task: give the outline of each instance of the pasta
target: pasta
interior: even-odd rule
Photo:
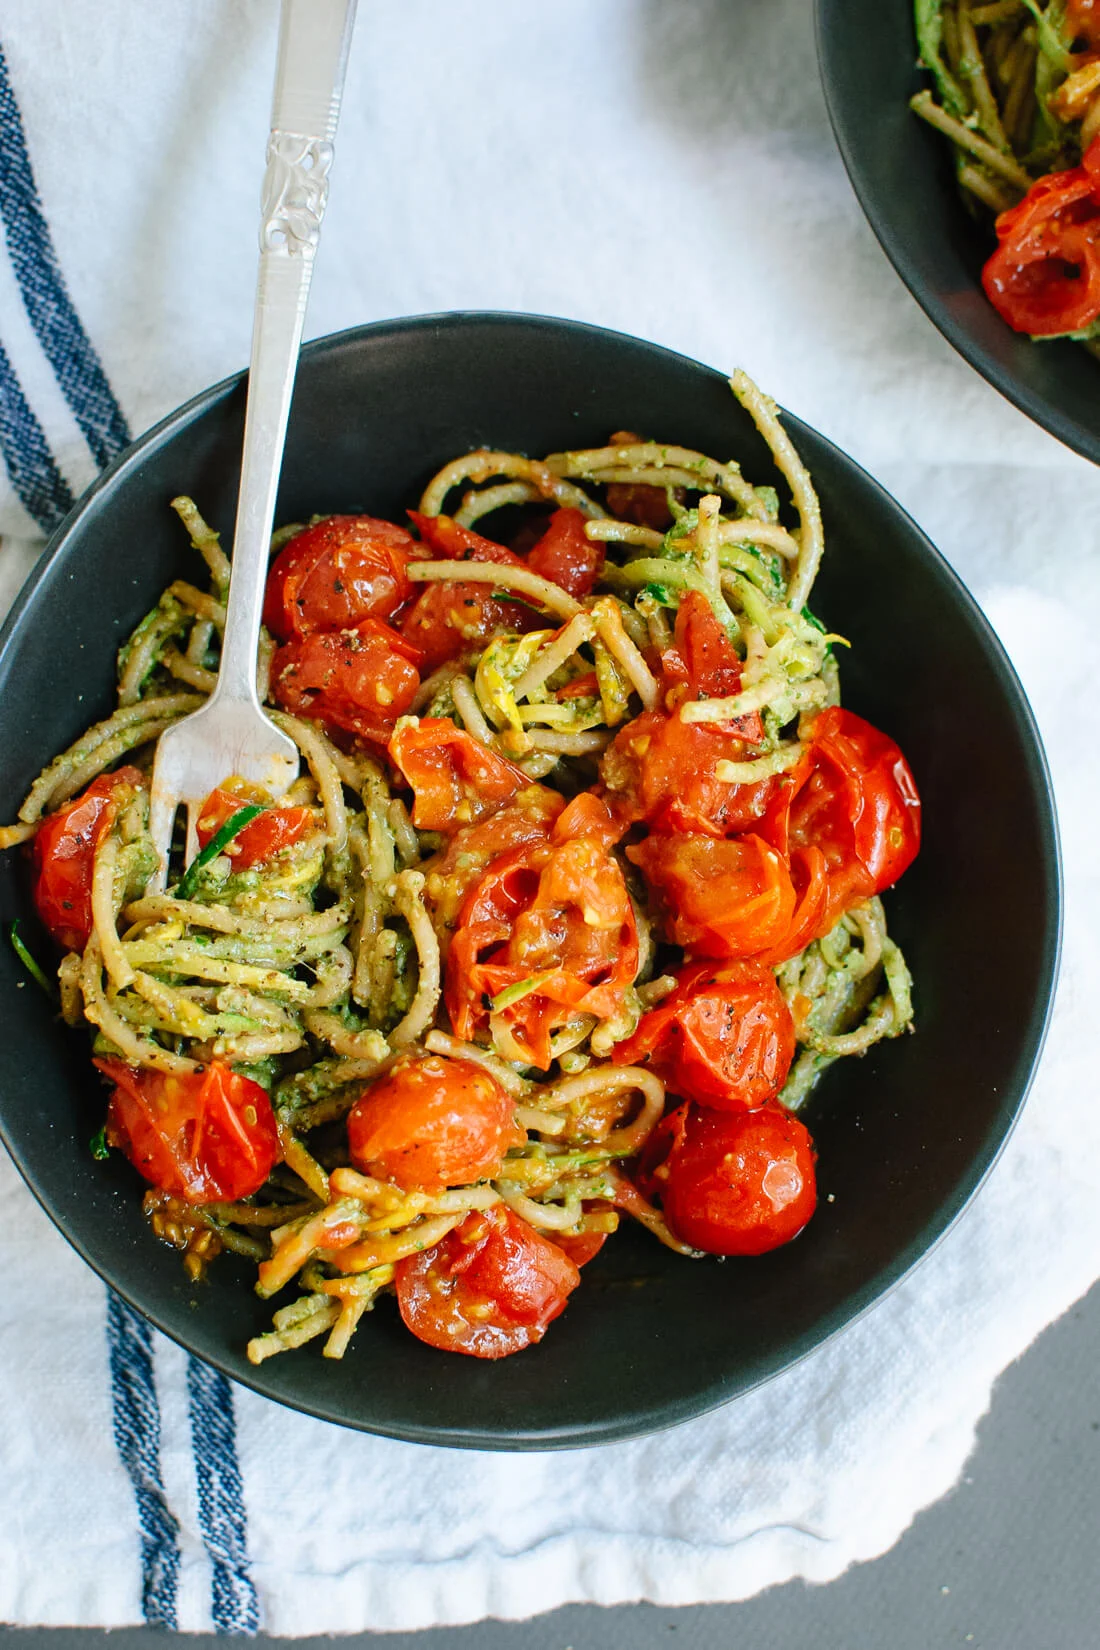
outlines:
[[[64,1020],[92,1028],[94,1060],[111,1087],[101,1152],[120,1148],[149,1183],[144,1206],[154,1234],[179,1249],[194,1279],[226,1248],[254,1264],[261,1296],[299,1289],[247,1351],[254,1363],[317,1339],[339,1359],[376,1299],[395,1292],[404,1322],[430,1345],[489,1358],[536,1343],[623,1215],[681,1255],[757,1253],[797,1235],[814,1209],[812,1141],[797,1115],[826,1067],[912,1027],[911,982],[878,898],[917,852],[920,802],[898,747],[840,705],[834,636],[806,606],[824,539],[812,482],[770,403],[741,372],[730,383],[771,448],[798,518],[785,525],[774,490],[750,484],[737,465],[619,432],[605,447],[535,459],[492,451],[460,456],[431,481],[408,529],[367,517],[324,517],[275,535],[262,656],[273,715],[302,751],[302,774],[276,804],[228,774],[198,818],[199,854],[152,895],[147,778],[158,733],[200,703],[215,678],[229,562],[192,500],[173,504],[212,577],[210,592],[176,580],[119,653],[119,709],[48,764],[0,842],[31,852],[37,910],[65,953],[59,972]],[[499,510],[521,514],[511,550],[475,531]]]

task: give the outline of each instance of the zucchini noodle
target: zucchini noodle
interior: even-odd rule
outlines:
[[[456,458],[427,485],[419,509],[437,517],[458,489],[457,523],[468,530],[501,510],[581,511],[577,542],[601,545],[593,586],[578,596],[518,561],[408,559],[413,598],[452,584],[517,595],[538,611],[521,635],[503,628],[426,673],[384,738],[369,742],[273,704],[270,714],[303,755],[302,775],[275,810],[242,791],[231,814],[212,814],[207,851],[161,893],[146,892],[154,861],[145,782],[159,733],[199,705],[215,683],[230,567],[217,535],[186,496],[171,502],[210,575],[210,590],[176,579],[118,655],[118,707],[45,767],[0,843],[10,848],[50,833],[93,781],[112,797],[92,832],[87,940],[71,946],[58,969],[63,1020],[92,1027],[96,1058],[120,1082],[196,1083],[227,1067],[270,1095],[277,1160],[258,1190],[195,1200],[158,1188],[145,1195],[152,1231],[182,1251],[189,1276],[199,1277],[222,1248],[252,1268],[265,1299],[296,1283],[299,1297],[273,1311],[273,1329],[247,1343],[254,1364],[322,1338],[325,1357],[343,1357],[362,1318],[397,1287],[404,1266],[492,1220],[516,1219],[552,1243],[598,1243],[627,1216],[680,1255],[692,1255],[637,1171],[682,1096],[644,1059],[613,1058],[647,1015],[676,995],[684,951],[670,940],[661,903],[630,857],[646,831],[636,820],[603,845],[597,823],[566,845],[581,945],[607,945],[614,964],[568,994],[547,1035],[547,1061],[535,1065],[513,1014],[568,973],[563,952],[482,991],[472,1029],[462,1027],[449,972],[462,922],[505,854],[542,853],[529,877],[556,887],[551,828],[572,797],[612,817],[617,764],[637,728],[670,727],[716,751],[706,778],[721,788],[784,783],[809,758],[816,712],[838,702],[835,642],[806,606],[823,550],[822,519],[811,480],[767,398],[740,372],[730,386],[759,429],[789,490],[793,526],[771,487],[752,485],[736,463],[634,437],[541,460],[485,449]],[[826,1068],[912,1028],[911,982],[877,896],[852,903],[830,930],[773,970],[798,1043],[779,1103],[797,1112]],[[470,1184],[408,1190],[354,1157],[349,1134],[357,1108],[413,1062],[460,1068],[504,1097],[509,1130],[499,1161]],[[421,798],[394,755],[397,739],[428,734],[428,759],[440,763],[450,735],[514,787],[502,803],[474,788],[458,793],[448,830],[422,826]],[[683,645],[677,611],[690,597],[726,649],[729,691],[692,692],[668,662]],[[295,829],[263,853],[248,836],[285,814]],[[196,1128],[242,1128],[231,1114],[202,1113]],[[265,634],[258,676],[266,684],[276,643]],[[622,892],[613,920],[605,914],[608,880]],[[273,552],[309,527],[277,532]],[[632,519],[628,501],[641,497],[646,521]],[[989,6],[972,21],[994,26]]]

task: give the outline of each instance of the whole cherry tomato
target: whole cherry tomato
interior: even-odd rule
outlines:
[[[93,1062],[115,1085],[108,1107],[107,1140],[121,1151],[150,1184],[194,1204],[237,1200],[251,1195],[263,1185],[281,1154],[277,1129],[269,1097],[261,1086],[217,1060],[192,1073],[172,1074],[132,1066],[116,1057]]]
[[[406,571],[408,562],[421,553],[409,531],[393,523],[368,516],[331,516],[302,531],[288,542],[271,566],[267,577],[263,618],[268,629],[280,642],[316,631],[347,629],[367,617],[388,620],[406,603],[413,590]]]
[[[294,639],[277,650],[272,664],[272,691],[277,703],[287,711],[385,744],[398,718],[409,710],[420,683],[418,650],[402,636],[377,619],[367,618],[353,627],[334,632],[316,632]]]
[[[770,969],[754,962],[735,962],[718,967],[708,964],[689,965],[681,971],[677,988],[643,1017],[633,1037],[615,1047],[612,1058],[621,1065],[647,1060],[676,1095],[719,1110],[737,1111],[757,1109],[775,1096],[785,1080],[794,1054],[795,1034],[791,1014]]]
[[[637,928],[620,867],[600,840],[586,837],[516,849],[493,862],[466,898],[447,957],[445,999],[456,1035],[468,1041],[488,1024],[491,1011],[511,1034],[516,1057],[545,1070],[551,1062],[550,1037],[554,1029],[586,1012],[605,1019],[620,1009],[638,966]]]
[[[723,1255],[758,1255],[792,1240],[803,1228],[816,1208],[816,1183],[812,1139],[803,1124],[774,1103],[752,1112],[724,1113],[687,1105],[670,1118],[671,1149],[664,1161],[652,1171],[652,1185],[659,1190],[668,1224],[681,1240],[706,1252]]]
[[[665,929],[673,942],[701,956],[726,960],[759,956],[782,947],[791,931],[797,896],[784,857],[754,832],[723,840],[698,834],[654,834],[625,850],[628,858],[641,869],[649,886],[658,892],[665,911]]]
[[[512,800],[521,791],[531,787],[532,781],[521,769],[491,751],[448,718],[430,717],[407,721],[393,733],[388,746],[390,758],[414,792],[412,818],[417,828],[446,832],[479,821]]]
[[[348,1116],[348,1139],[352,1161],[365,1173],[394,1182],[403,1189],[435,1192],[492,1178],[499,1171],[507,1149],[523,1143],[525,1136],[514,1120],[515,1102],[488,1071],[473,1062],[432,1055],[400,1062],[365,1091]]]
[[[505,1357],[540,1341],[548,1325],[564,1310],[569,1295],[581,1280],[578,1268],[559,1246],[538,1233],[509,1209],[500,1205],[471,1215],[435,1247],[396,1263],[395,1286],[401,1317],[413,1334],[433,1347],[487,1359]]]
[[[283,849],[301,840],[317,828],[317,815],[308,807],[269,807],[243,827],[223,849],[236,868],[247,868],[266,862]],[[196,828],[200,846],[204,847],[212,840],[231,817],[250,801],[250,797],[220,788],[211,793],[202,806]]]
[[[91,891],[95,854],[99,841],[112,822],[122,801],[147,782],[139,770],[131,766],[98,776],[82,794],[45,819],[34,838],[33,861],[35,876],[33,895],[40,918],[55,940],[69,951],[83,951],[92,931]]]
[[[598,579],[605,561],[605,551],[602,543],[589,539],[585,533],[585,518],[580,510],[565,507],[554,512],[544,534],[531,549],[526,559],[529,570],[556,584],[578,599],[590,593]]]
[[[524,632],[543,622],[540,616],[522,603],[494,598],[492,586],[482,582],[429,582],[399,621],[400,632],[422,652],[425,676],[451,658],[480,651],[486,640],[497,630]],[[424,559],[470,560],[520,568],[525,565],[520,556],[444,516],[431,517],[410,511],[425,546]]]

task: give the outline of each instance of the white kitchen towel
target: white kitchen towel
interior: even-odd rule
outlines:
[[[5,1159],[0,1165],[0,1523],[0,1618],[19,1624],[162,1624],[292,1634],[402,1628],[535,1614],[567,1601],[685,1603],[743,1598],[794,1575],[823,1582],[891,1547],[913,1516],[957,1481],[997,1374],[1100,1275],[1099,1136],[1090,1017],[1100,994],[1100,887],[1092,841],[1100,784],[1092,758],[1099,475],[1012,410],[951,352],[899,285],[861,219],[830,137],[814,68],[811,0],[362,0],[308,327],[313,335],[384,316],[466,306],[561,313],[639,333],[728,369],[740,362],[778,398],[863,461],[921,521],[979,596],[1020,670],[1047,740],[1061,814],[1067,890],[1064,970],[1050,1040],[1024,1117],[985,1188],[941,1247],[882,1304],[792,1371],[723,1411],[654,1438],[566,1455],[497,1455],[431,1450],[355,1435],[285,1411],[226,1383],[118,1307],[50,1225]],[[6,0],[0,18],[0,349],[0,604],[10,600],[57,515],[122,439],[247,359],[258,193],[278,19],[273,1]]]

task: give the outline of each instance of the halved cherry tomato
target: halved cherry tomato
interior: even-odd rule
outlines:
[[[589,539],[585,533],[585,516],[575,508],[563,508],[554,512],[544,534],[531,549],[526,559],[530,571],[556,584],[578,599],[590,593],[598,579],[605,561],[605,551],[602,543]]]
[[[237,868],[248,868],[267,861],[283,849],[299,841],[317,828],[317,815],[308,807],[271,807],[265,809],[233,837],[224,850]],[[200,846],[205,847],[232,816],[248,803],[250,797],[219,788],[207,798],[201,809],[196,828]]]
[[[673,644],[661,654],[661,667],[670,705],[686,696],[694,698],[727,697],[737,693],[741,687],[742,667],[740,657],[707,600],[700,591],[690,590],[684,594],[677,610]],[[753,712],[729,725],[748,743],[758,743],[764,734],[759,713]]]
[[[456,1035],[468,1041],[489,1023],[491,1009],[508,1030],[517,1057],[545,1071],[550,1065],[550,1033],[570,1019],[589,1012],[605,1019],[620,1009],[639,965],[636,923],[619,865],[597,838],[581,838],[513,850],[494,861],[466,898],[447,958],[445,999]]]
[[[399,622],[400,632],[422,652],[425,676],[452,657],[479,652],[485,641],[497,630],[526,632],[543,622],[540,616],[520,603],[493,598],[491,585],[472,582],[429,582]],[[524,562],[511,551],[444,516],[431,517],[410,511],[429,555],[446,560],[470,560],[523,568]]]
[[[350,628],[334,632],[315,632],[295,639],[276,650],[272,667],[272,691],[278,705],[291,712],[385,744],[397,719],[409,710],[420,683],[418,650],[404,637],[377,619],[369,618]]]
[[[672,1141],[666,1159],[651,1170],[651,1185],[659,1193],[670,1228],[682,1241],[710,1253],[724,1255],[758,1255],[791,1241],[804,1227],[816,1208],[816,1182],[812,1139],[803,1124],[774,1103],[754,1111],[731,1114],[686,1105],[666,1120],[665,1139]]]
[[[433,1248],[396,1263],[395,1286],[401,1317],[413,1334],[433,1347],[487,1359],[504,1357],[540,1341],[548,1325],[564,1310],[569,1295],[581,1280],[578,1268],[556,1243],[549,1241],[506,1207],[499,1206],[472,1214]]]
[[[512,800],[520,792],[533,784],[523,770],[492,752],[448,718],[423,718],[406,722],[392,734],[387,750],[393,763],[414,791],[413,822],[418,828],[446,832],[479,821]]]
[[[487,1179],[498,1173],[507,1150],[527,1137],[514,1121],[515,1101],[488,1071],[473,1062],[431,1055],[400,1062],[368,1087],[348,1116],[348,1137],[351,1159],[363,1172],[393,1182],[405,1190],[437,1192]]]
[[[83,793],[46,818],[33,839],[33,861],[35,876],[33,895],[40,918],[55,940],[69,951],[84,951],[92,929],[91,889],[96,848],[104,832],[110,827],[121,801],[136,788],[146,785],[142,772],[131,766],[98,776]]]
[[[1083,330],[1100,317],[1100,138],[1094,140],[1080,166],[1039,178],[1018,205],[1000,214],[995,222],[999,246],[984,267],[982,280],[988,298],[1010,327],[1033,336],[1054,336]]]
[[[915,857],[920,844],[921,808],[912,772],[895,742],[854,713],[834,707],[822,712],[813,723],[808,753],[776,795],[759,832],[781,852],[795,857],[798,850],[818,848],[825,858],[829,882],[828,905],[833,921],[855,901],[883,891],[897,880]]]
[[[268,1094],[261,1086],[217,1060],[192,1073],[172,1074],[132,1066],[116,1057],[93,1062],[115,1085],[108,1107],[107,1142],[122,1150],[139,1173],[152,1185],[194,1204],[239,1200],[262,1187],[280,1156],[277,1128]]]
[[[774,1097],[786,1079],[794,1053],[795,1033],[791,1014],[770,969],[758,963],[741,961],[717,968],[708,964],[690,965],[680,972],[678,987],[643,1017],[634,1035],[612,1051],[617,1064],[634,1064],[646,1059],[677,1095],[720,1110],[737,1111],[757,1109]]]
[[[298,533],[281,551],[268,572],[263,617],[268,630],[281,642],[316,631],[345,629],[368,617],[387,620],[406,603],[413,589],[406,572],[408,562],[419,555],[419,546],[407,530],[391,522],[367,516],[331,516]]]
[[[796,907],[796,893],[784,857],[754,832],[724,840],[688,833],[672,835],[654,834],[626,849],[627,857],[642,870],[648,884],[660,894],[666,913],[665,927],[671,940],[700,956],[722,959],[755,957],[782,948],[790,931]]]

